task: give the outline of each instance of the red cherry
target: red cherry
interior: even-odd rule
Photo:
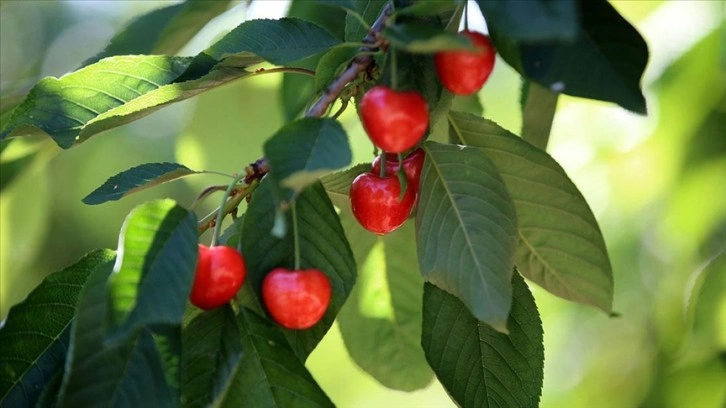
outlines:
[[[190,300],[192,304],[202,309],[209,310],[224,305],[234,297],[244,281],[246,274],[246,267],[242,255],[232,247],[220,246],[208,247],[199,243],[198,260],[190,296]]]
[[[362,98],[359,110],[363,126],[373,143],[384,151],[392,153],[401,153],[414,147],[423,137],[429,125],[429,117],[427,104],[423,97],[416,91],[409,91],[399,92],[384,86],[377,86],[370,89]]]
[[[401,200],[399,200],[401,189],[400,183],[396,175],[389,175],[384,177],[371,173],[363,173],[356,177],[352,183],[350,191],[350,197],[353,214],[362,227],[377,234],[382,235],[390,232],[401,226],[409,217],[416,199],[415,189],[407,188]]]
[[[307,329],[318,323],[323,316],[330,302],[332,288],[328,276],[316,269],[291,270],[284,268],[274,268],[264,279],[262,285],[262,299],[270,315],[278,324],[289,329]]]
[[[495,61],[496,52],[488,36],[478,32],[468,31],[463,31],[458,34],[468,37],[478,51],[448,51],[440,52],[435,55],[435,64],[438,76],[443,85],[451,92],[458,95],[468,95],[477,92],[484,84],[492,72]]]
[[[419,186],[421,171],[425,157],[425,153],[421,148],[415,150],[403,159],[403,168],[410,187],[412,187],[417,191]],[[398,155],[386,153],[386,175],[395,175],[399,167]],[[375,174],[380,174],[380,170],[381,154],[374,159],[371,172]]]

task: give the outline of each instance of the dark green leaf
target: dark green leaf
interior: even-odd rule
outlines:
[[[271,323],[242,307],[238,316],[239,333],[244,351],[241,359],[224,393],[217,398],[214,405],[221,408],[232,407],[334,407],[332,403],[288,345],[282,333]]]
[[[522,138],[542,150],[546,150],[559,95],[538,84],[524,80],[522,87]]]
[[[422,345],[428,361],[442,384],[460,407],[538,407],[542,387],[544,358],[543,331],[535,302],[524,280],[515,272],[512,277],[513,295],[512,309],[507,322],[508,336],[477,320],[457,298],[429,284],[425,285],[424,293]]]
[[[374,22],[380,13],[381,10],[388,0],[357,0],[355,3],[355,12],[357,13],[367,22],[368,26],[364,26],[357,18],[350,13],[346,17],[345,41],[352,42],[359,42],[365,37],[368,32],[369,28]]]
[[[235,314],[228,305],[198,315],[183,329],[182,346],[182,406],[186,408],[199,407],[208,407],[225,389],[233,374],[237,369],[243,353],[239,329]]]
[[[137,54],[162,54],[173,55],[185,44],[205,25],[213,18],[225,11],[229,4],[230,0],[202,1],[191,0],[154,10],[132,21],[125,29],[114,36],[107,47],[101,52],[85,61],[82,66],[89,65],[109,56]]]
[[[371,171],[371,164],[367,163],[363,163],[354,166],[349,169],[329,174],[321,178],[321,181],[329,197],[333,204],[342,209],[349,208],[350,204],[349,197],[349,192],[352,181],[360,174],[366,172]]]
[[[349,354],[359,366],[386,387],[410,392],[424,387],[432,381],[433,374],[426,360],[420,344],[422,311],[423,281],[417,267],[414,225],[410,221],[394,232],[381,237],[364,230],[351,215],[345,214],[341,219],[359,267],[359,279],[350,297],[338,315],[338,324]]]
[[[583,196],[556,161],[543,151],[533,146],[488,120],[464,113],[450,112],[452,134],[460,143],[483,148],[499,171],[514,202],[519,224],[519,244],[517,251],[516,265],[522,274],[554,294],[568,299],[598,307],[607,313],[611,312],[613,292],[613,280],[611,267],[604,241],[596,220]]]
[[[578,26],[577,5],[575,0],[537,0],[521,1],[499,0],[476,0],[485,18],[490,30],[495,30],[505,36],[514,40],[526,42],[535,42],[549,40],[554,40],[563,42],[571,41],[576,37]]]
[[[358,52],[358,48],[348,43],[344,43],[326,52],[319,61],[316,68],[315,85],[315,94],[320,93],[324,91],[341,71],[343,71]]]
[[[427,102],[429,109],[429,113],[430,129],[433,129],[436,124],[444,115],[449,109],[454,96],[443,88],[437,76],[433,56],[429,55],[416,54],[414,55],[405,55],[405,58],[398,58],[398,80],[403,89],[414,89],[421,94]]]
[[[419,265],[425,279],[461,299],[475,317],[499,330],[506,330],[506,322],[511,303],[511,278],[517,244],[517,221],[514,205],[496,167],[481,149],[428,142],[424,146],[426,158],[422,171],[416,222]]]
[[[164,369],[151,334],[146,329],[134,335],[125,342],[108,346],[104,345],[104,320],[107,314],[106,283],[113,270],[112,264],[108,263],[94,270],[83,289],[78,303],[76,319],[72,327],[71,342],[63,381],[58,400],[58,406],[71,408],[95,406],[166,407],[179,406],[174,400],[174,393],[166,382]]]
[[[55,408],[57,405],[57,398],[62,384],[63,374],[63,367],[59,367],[57,371],[47,383],[43,389],[35,405],[36,408]]]
[[[100,250],[88,254],[74,265],[52,274],[33,290],[23,302],[12,307],[0,332],[0,400],[3,406],[11,407],[32,406],[36,403],[44,386],[63,365],[65,360],[71,324],[79,295],[84,283],[92,271],[101,265],[111,265],[115,254],[109,250]]]
[[[155,327],[152,336],[162,364],[165,379],[171,390],[175,401],[180,400],[181,370],[181,324],[175,325],[159,326]]]
[[[34,86],[24,101],[15,109],[9,122],[0,133],[0,139],[12,136],[48,133],[62,148],[67,148],[93,134],[112,127],[99,125],[95,132],[88,129],[105,117],[115,116],[117,112],[116,108],[127,106],[130,102],[171,82],[183,72],[191,61],[191,58],[181,57],[151,56],[122,56],[109,58],[57,79],[50,77],[44,79]]]
[[[297,356],[303,361],[323,337],[332,324],[337,314],[351,291],[356,279],[356,265],[336,212],[320,183],[315,183],[304,190],[296,199],[296,214],[298,218],[301,260],[301,268],[317,268],[329,277],[332,288],[332,297],[330,305],[321,322],[307,330],[284,330],[286,336]],[[270,234],[275,220],[275,204],[273,188],[270,180],[264,180],[255,191],[246,213],[242,231],[242,251],[247,262],[247,280],[245,286],[250,286],[259,297],[262,280],[270,270],[276,267],[292,268],[294,264],[294,245],[292,229],[288,229],[287,235],[280,240]],[[284,215],[291,226],[291,211]]]
[[[326,30],[315,24],[301,19],[287,17],[277,20],[269,20],[265,19],[245,21],[204,52],[204,54],[218,61],[230,56],[246,52],[250,52],[274,64],[282,65],[299,60],[323,52],[341,42],[333,36]]]
[[[278,197],[284,202],[288,202],[293,196],[325,174],[344,167],[350,164],[352,156],[345,131],[337,120],[326,118],[303,118],[284,126],[264,144],[264,152],[269,164],[270,170],[269,175],[275,182],[275,189],[279,192]]]
[[[412,5],[396,10],[395,15],[398,16],[409,16],[422,17],[435,16],[453,12],[453,11],[457,6],[458,1],[445,1],[438,0],[434,1],[415,1]]]
[[[342,9],[356,11],[356,0],[316,0],[313,2],[323,5],[334,7],[338,7]]]
[[[504,59],[524,76],[543,85],[553,91],[570,95],[613,102],[629,110],[639,113],[646,113],[646,103],[640,87],[640,80],[648,60],[648,51],[646,43],[634,27],[627,22],[606,0],[580,1],[579,11],[582,23],[574,42],[542,42],[529,44],[516,42],[494,30],[492,34],[499,53]]]
[[[109,201],[114,201],[133,193],[173,180],[192,174],[197,174],[197,172],[177,163],[170,163],[146,163],[124,171],[110,178],[101,186],[84,198],[83,202],[90,205],[99,204]]]
[[[469,39],[453,33],[443,32],[436,27],[422,23],[403,23],[387,27],[382,31],[382,36],[389,40],[390,44],[398,49],[413,53],[433,53],[446,50],[460,50],[475,49]]]
[[[114,268],[114,273],[108,283],[110,328],[107,335],[115,340],[119,338],[126,339],[143,326],[167,324],[176,325],[181,323],[193,279],[198,249],[198,240],[196,218],[193,213],[186,210],[170,199],[149,202],[134,209],[126,218],[119,239],[119,257]]]

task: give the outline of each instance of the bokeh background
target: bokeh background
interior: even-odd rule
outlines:
[[[616,284],[614,307],[621,317],[611,318],[594,309],[561,300],[532,285],[545,330],[545,378],[541,407],[680,407],[721,408],[726,406],[726,14],[723,1],[613,1],[614,6],[643,34],[652,53],[643,81],[650,115],[638,116],[609,104],[568,97],[560,98],[548,151],[558,160],[585,195],[600,223],[613,263]],[[233,173],[261,156],[261,143],[284,123],[279,98],[280,77],[268,75],[232,83],[156,113],[138,122],[104,133],[68,151],[62,151],[47,139],[16,141],[1,153],[3,162],[27,156],[30,166],[9,182],[3,174],[0,196],[0,318],[4,320],[11,306],[21,301],[46,275],[74,262],[89,250],[102,247],[115,248],[118,233],[126,213],[145,200],[168,196],[188,205],[205,185],[226,183],[225,179],[207,175],[170,183],[102,206],[85,206],[80,200],[112,175],[143,162],[178,161],[192,168]],[[4,1],[0,1],[0,104],[24,94],[40,77],[63,75],[102,49],[113,35],[136,16],[171,3],[158,1]],[[386,389],[354,365],[348,356],[336,326],[309,359],[308,367],[336,404],[342,407],[454,407],[436,380],[426,389],[409,394]],[[480,95],[487,116],[516,133],[522,124],[518,105],[520,79],[501,59]],[[239,1],[200,32],[179,54],[194,55],[245,18],[282,17],[290,3],[285,1],[258,0],[249,5]],[[340,117],[349,133],[356,162],[371,161],[371,146],[352,110]],[[474,3],[470,5],[470,26],[483,28],[483,22]],[[213,202],[199,212],[211,212]]]

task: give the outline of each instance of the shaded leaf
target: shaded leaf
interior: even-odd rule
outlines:
[[[612,271],[605,244],[597,222],[585,199],[557,162],[546,153],[488,120],[464,113],[450,112],[452,135],[462,143],[483,148],[499,171],[514,202],[519,224],[519,242],[516,261],[518,269],[524,276],[540,285],[552,293],[567,299],[598,307],[607,313],[611,312],[613,292],[613,280]]]
[[[425,280],[458,297],[471,311],[475,317],[499,330],[506,330],[506,322],[511,303],[511,279],[517,240],[517,219],[513,203],[497,169],[482,150],[470,147],[438,144],[428,141],[424,146],[426,158],[422,171],[416,222],[419,265]]]
[[[386,387],[406,391],[411,391],[425,387],[432,381],[433,374],[426,360],[420,344],[422,311],[423,281],[417,267],[414,227],[412,222],[407,223],[397,230],[384,236],[377,236],[363,229],[351,215],[343,212],[341,219],[359,268],[358,282],[338,317],[338,324],[347,349],[356,364]]]
[[[315,84],[315,94],[320,93],[324,91],[336,77],[341,72],[342,72],[359,51],[358,48],[348,43],[344,43],[331,49],[322,56],[318,62],[316,69]]]
[[[275,188],[281,201],[288,202],[293,196],[325,174],[344,167],[350,164],[352,156],[345,131],[337,120],[326,118],[303,118],[284,126],[264,144],[264,152],[270,167],[270,176],[275,182]]]
[[[114,36],[104,50],[84,62],[83,66],[89,65],[109,56],[136,54],[162,54],[173,55],[185,44],[205,25],[213,18],[225,11],[230,4],[230,0],[206,1],[199,1],[191,0],[154,10],[135,19],[123,30]]]
[[[115,340],[126,339],[143,326],[167,324],[177,325],[181,323],[193,279],[198,249],[198,241],[196,216],[169,199],[149,202],[135,208],[126,218],[119,239],[119,257],[114,267],[114,272],[108,284],[110,326],[107,335]]]
[[[114,268],[109,263],[95,269],[87,281],[81,293],[78,305],[76,318],[72,328],[71,341],[64,377],[58,400],[58,407],[123,406],[138,406],[171,407],[179,404],[174,402],[174,393],[165,381],[165,373],[151,334],[145,330],[137,333],[124,342],[108,346],[104,345],[104,321],[107,314],[106,283]]]
[[[570,42],[557,42],[519,43],[493,30],[492,35],[499,54],[525,77],[537,82],[553,91],[570,95],[613,102],[636,113],[646,113],[646,103],[640,85],[640,81],[648,60],[648,49],[646,43],[635,28],[631,25],[605,0],[579,1],[581,25],[575,40]]]
[[[242,307],[238,316],[238,324],[244,353],[224,394],[221,394],[213,406],[224,407],[334,407],[332,403],[288,345],[282,333],[271,323]]]
[[[299,358],[304,361],[329,329],[339,310],[345,302],[356,280],[356,264],[337,215],[321,184],[317,182],[307,187],[296,199],[296,214],[298,218],[301,268],[317,268],[329,277],[332,288],[332,296],[330,304],[322,320],[310,329],[304,330],[283,330],[288,341]],[[264,180],[255,191],[246,213],[242,231],[242,251],[247,262],[247,280],[245,286],[253,288],[259,300],[262,281],[268,272],[276,267],[292,268],[294,264],[294,245],[292,229],[280,240],[270,233],[275,221],[275,204],[273,188],[270,180]],[[291,225],[292,211],[285,213],[286,221]]]
[[[381,10],[388,0],[357,0],[355,3],[355,11],[367,22],[368,27],[364,26],[359,20],[350,13],[346,16],[345,33],[345,41],[354,42],[360,42],[366,35],[370,26],[372,25],[380,13]]]
[[[90,253],[73,265],[50,275],[28,295],[24,301],[12,307],[0,332],[0,398],[2,405],[10,407],[33,406],[39,398],[42,390],[58,370],[62,369],[66,356],[70,331],[79,294],[86,280],[93,270],[103,265],[111,265],[115,254],[109,250],[99,250]]]
[[[422,17],[435,16],[450,13],[456,8],[459,2],[457,1],[417,1],[409,6],[401,8],[395,11],[395,16],[409,16]]]
[[[350,207],[349,192],[352,182],[359,174],[371,171],[371,164],[367,163],[362,163],[345,170],[332,173],[324,176],[320,179],[330,199],[335,206],[342,209]]]
[[[537,42],[549,40],[564,42],[571,41],[575,39],[579,25],[579,21],[577,13],[578,3],[574,0],[532,0],[526,1],[492,0],[476,0],[485,18],[489,28],[513,40],[525,42]]]
[[[437,27],[422,23],[411,23],[393,25],[385,28],[381,34],[385,38],[389,40],[390,44],[398,49],[413,53],[433,53],[446,50],[473,50],[475,49],[469,39],[458,35],[454,33],[443,32]]]
[[[529,81],[524,81],[522,87],[522,99],[521,103],[522,107],[522,138],[542,150],[546,150],[557,104],[558,98],[558,94],[536,83]]]
[[[472,316],[467,307],[455,297],[429,284],[425,284],[424,293],[422,345],[428,361],[442,384],[458,405],[465,407],[537,407],[542,388],[544,359],[543,332],[536,304],[524,280],[515,272],[512,277],[513,295],[512,309],[507,322],[508,334],[503,334]]]
[[[229,56],[247,52],[252,53],[276,65],[282,65],[302,59],[323,52],[340,43],[340,40],[331,35],[327,30],[311,22],[291,17],[286,17],[278,20],[263,19],[246,21],[228,33],[219,41],[203,52],[207,56],[219,61]]]
[[[239,329],[236,317],[230,306],[226,306],[198,314],[184,329],[182,335],[182,406],[187,408],[196,407],[207,407],[219,396],[223,393],[233,374],[237,369],[243,353]]]
[[[197,172],[177,163],[148,163],[140,165],[124,171],[110,178],[102,185],[85,197],[82,201],[86,204],[92,205],[99,204],[109,201],[114,201],[133,193],[173,180],[192,174],[197,174]]]

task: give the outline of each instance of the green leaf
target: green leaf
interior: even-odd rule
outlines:
[[[434,53],[439,51],[452,50],[473,50],[475,49],[469,39],[453,33],[443,32],[437,27],[422,23],[412,23],[402,23],[390,26],[384,29],[381,34],[385,38],[389,40],[390,44],[398,49],[413,53]]]
[[[235,315],[230,306],[226,306],[199,314],[184,328],[182,336],[182,406],[186,408],[209,406],[226,388],[238,366],[243,353],[239,329]]]
[[[4,160],[0,154],[0,192],[12,184],[13,181],[19,176],[23,174],[28,167],[30,165],[34,162],[41,150],[41,147],[31,149],[27,149],[24,154],[5,160]],[[7,140],[3,142],[11,142]]]
[[[543,331],[535,302],[524,280],[515,272],[512,277],[513,295],[512,309],[507,322],[509,334],[504,334],[477,320],[457,298],[429,284],[424,287],[423,326],[422,343],[427,359],[443,386],[460,407],[538,407],[542,387],[544,358]]]
[[[555,113],[559,94],[552,92],[539,84],[524,80],[522,87],[522,138],[542,150],[546,150]]]
[[[347,349],[356,364],[386,387],[406,391],[411,391],[425,387],[432,381],[433,374],[426,360],[420,344],[422,312],[423,281],[417,267],[414,224],[410,222],[393,232],[384,236],[378,236],[364,230],[351,215],[340,216],[359,267],[358,281],[345,305],[338,314],[338,324]]]
[[[284,126],[264,144],[264,152],[270,167],[269,175],[275,182],[275,190],[279,192],[279,198],[284,202],[288,202],[295,195],[322,176],[333,171],[344,167],[350,164],[352,156],[345,131],[337,120],[326,118],[303,118]]]
[[[108,284],[110,326],[107,335],[115,340],[127,338],[144,326],[167,324],[176,325],[181,323],[193,279],[198,249],[198,241],[196,216],[169,199],[149,202],[135,208],[126,218],[119,239],[119,256]]]
[[[12,307],[0,332],[0,398],[2,405],[10,407],[33,406],[39,398],[42,390],[58,369],[62,369],[65,360],[71,324],[80,292],[91,271],[100,266],[113,263],[114,253],[109,250],[99,250],[90,253],[73,265],[50,275],[28,295],[24,301]]]
[[[112,264],[108,263],[95,269],[88,279],[81,293],[78,305],[76,318],[72,328],[71,341],[64,377],[58,400],[58,407],[117,406],[138,406],[171,407],[176,405],[173,392],[166,382],[164,369],[151,334],[144,329],[124,342],[113,345],[105,345],[103,322],[107,313],[106,287],[107,281],[113,270]]]
[[[201,1],[191,0],[154,10],[135,19],[125,29],[114,36],[107,47],[103,51],[83,62],[83,66],[89,65],[109,56],[136,54],[164,54],[171,55],[175,54],[205,25],[213,18],[225,11],[230,4],[230,0],[210,1]]]
[[[12,136],[47,133],[63,148],[67,148],[77,141],[81,141],[89,136],[86,127],[104,113],[123,105],[176,79],[187,67],[192,59],[184,57],[150,56],[124,56],[108,58],[57,79],[50,77],[45,78],[33,87],[24,101],[15,109],[9,122],[0,133],[0,139]]]
[[[59,367],[56,372],[47,383],[41,392],[39,397],[34,406],[37,408],[55,408],[57,405],[57,398],[62,384],[63,374],[63,367]]]
[[[362,163],[345,170],[328,174],[320,179],[330,199],[334,205],[342,209],[350,207],[349,192],[352,181],[360,174],[371,171],[371,163]]]
[[[577,12],[578,5],[575,0],[530,0],[525,2],[521,1],[497,0],[476,0],[485,18],[489,28],[513,40],[525,42],[539,42],[547,40],[565,42],[575,39],[579,23]]]
[[[522,274],[554,294],[573,301],[596,306],[607,313],[611,313],[613,293],[613,275],[605,244],[595,218],[583,196],[556,161],[543,151],[533,146],[488,120],[464,113],[450,112],[452,136],[462,143],[482,148],[498,169],[514,202],[519,224],[519,245],[517,249],[516,266]]]
[[[296,214],[298,218],[301,268],[317,268],[327,275],[330,280],[332,288],[332,298],[326,314],[318,324],[307,330],[283,330],[296,355],[304,361],[328,330],[352,289],[356,279],[356,267],[354,259],[338,217],[321,184],[315,183],[304,190],[296,199]],[[276,267],[292,268],[294,264],[294,243],[291,228],[281,240],[270,234],[275,220],[275,204],[273,188],[270,180],[264,180],[255,191],[247,210],[242,230],[242,252],[247,263],[247,281],[244,285],[253,288],[259,300],[262,281],[268,272]],[[291,225],[291,211],[284,214],[289,225]]]
[[[506,322],[511,303],[511,278],[517,241],[517,221],[514,205],[497,169],[481,149],[463,146],[447,145],[428,142],[424,146],[426,158],[422,171],[416,222],[419,265],[425,280],[434,284],[462,300],[476,318],[501,331],[506,330]]]
[[[340,41],[323,28],[311,22],[291,17],[286,17],[278,20],[271,20],[263,19],[246,21],[231,31],[219,41],[206,50],[204,54],[218,61],[230,56],[246,52],[252,53],[276,65],[283,65],[321,53],[334,46],[338,45]]]
[[[356,11],[356,0],[315,0],[314,3],[327,6],[336,7],[346,10],[351,10]]]
[[[409,6],[401,8],[395,11],[395,16],[405,16],[424,17],[435,16],[453,12],[458,5],[459,1],[417,1]]]
[[[322,56],[318,62],[316,69],[315,82],[315,94],[323,92],[330,84],[346,67],[359,51],[358,48],[353,46],[349,43],[344,43],[331,49]]]
[[[368,26],[364,26],[359,19],[355,17],[351,12],[346,16],[345,41],[354,42],[360,42],[367,34],[370,26],[374,23],[384,5],[386,4],[388,0],[357,0],[355,3],[355,12],[358,14],[367,22]]]
[[[220,395],[212,406],[218,407],[334,407],[332,403],[304,366],[297,358],[287,343],[282,333],[272,324],[243,307],[238,316],[238,326],[244,352],[231,380],[224,393]]]
[[[624,108],[637,113],[646,113],[646,103],[640,87],[640,81],[648,60],[648,49],[646,43],[635,28],[631,25],[605,0],[594,0],[579,2],[581,26],[574,41],[558,42],[519,43],[493,30],[492,35],[499,54],[525,77],[539,83],[555,92],[560,92],[565,94],[617,103]]]
[[[86,204],[92,205],[99,204],[109,201],[114,201],[133,193],[170,181],[192,174],[198,174],[199,172],[192,170],[181,164],[165,162],[167,163],[148,163],[140,165],[124,171],[110,178],[102,185],[85,197],[82,201]]]

